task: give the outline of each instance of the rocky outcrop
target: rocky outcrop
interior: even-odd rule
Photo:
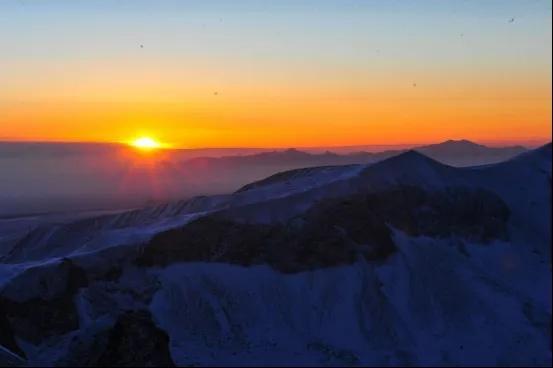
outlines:
[[[127,367],[140,366],[144,367],[165,366],[175,366],[170,353],[168,335],[162,330],[156,326],[149,311],[145,310],[129,310],[121,314],[113,321],[90,327],[79,335],[73,337],[68,350],[68,355],[57,361],[56,366],[116,366]]]
[[[26,357],[24,353],[18,345],[15,339],[14,333],[9,321],[6,317],[2,307],[0,305],[0,347],[4,347],[6,349],[10,351],[6,353],[6,358],[4,359],[12,358],[9,353],[14,353],[22,357]],[[0,359],[0,364],[2,362]]]
[[[330,218],[309,213],[286,224],[247,224],[235,222],[219,215],[208,216],[197,220],[182,228],[168,231],[157,235],[145,246],[143,254],[137,259],[137,264],[146,266],[161,265],[186,261],[200,261],[223,262],[244,265],[267,263],[277,270],[285,272],[297,272],[312,269],[352,263],[359,253],[370,259],[380,259],[393,252],[394,247],[389,230],[385,224],[374,218],[360,218],[364,214],[358,213],[351,215],[355,219],[347,218],[343,219],[338,217]],[[365,226],[365,231],[360,230],[360,226]]]
[[[51,336],[60,335],[79,328],[78,313],[74,304],[73,298],[78,289],[88,284],[84,271],[67,258],[57,263],[30,268],[13,279],[0,291],[0,309],[4,314],[4,321],[13,332],[15,336],[33,343],[38,343]]]
[[[154,324],[150,313],[146,311],[130,311],[120,316],[109,333],[106,348],[97,361],[97,365],[102,366],[174,366],[169,349],[169,339],[168,335]]]
[[[376,216],[382,221],[412,236],[426,236],[444,238],[453,236],[480,243],[487,243],[495,239],[508,240],[507,224],[510,214],[508,206],[495,194],[487,190],[462,187],[448,187],[443,190],[431,191],[415,186],[400,186],[389,190],[357,195],[342,199],[328,201],[320,205],[328,216],[337,216],[345,219],[353,211],[362,213],[366,216]],[[357,224],[360,229],[371,230],[363,228],[363,224]],[[364,218],[360,214],[357,218]]]

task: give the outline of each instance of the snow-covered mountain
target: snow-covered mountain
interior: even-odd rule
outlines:
[[[0,364],[108,365],[258,365],[551,365],[551,144],[500,163],[462,168],[448,166],[411,150],[376,163],[320,167],[283,172],[247,185],[232,194],[197,198],[172,204],[43,226],[4,241],[0,270]]]

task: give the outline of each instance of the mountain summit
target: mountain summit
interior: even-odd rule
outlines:
[[[437,160],[453,166],[466,166],[488,164],[502,161],[513,157],[526,151],[526,148],[519,146],[497,147],[491,147],[475,143],[468,140],[449,140],[444,142],[417,148],[416,150]]]

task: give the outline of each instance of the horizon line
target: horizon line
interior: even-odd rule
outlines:
[[[455,139],[451,138],[432,141],[413,143],[372,143],[354,144],[332,145],[294,145],[264,146],[204,146],[190,147],[169,143],[169,147],[161,149],[166,150],[230,150],[234,149],[239,150],[269,150],[274,149],[278,150],[293,149],[349,149],[359,147],[416,147],[444,143],[450,141],[468,141],[477,144],[499,147],[510,147],[514,146],[533,147],[538,147],[546,144],[552,141],[551,137],[547,138],[536,138],[497,140],[475,140],[463,138]],[[97,141],[75,140],[42,140],[0,137],[0,143],[15,143],[58,144],[79,144],[128,146],[128,142],[118,141]]]

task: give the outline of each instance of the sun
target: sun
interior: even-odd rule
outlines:
[[[140,137],[130,142],[130,145],[136,148],[141,150],[148,151],[158,149],[163,147],[163,145],[159,142],[152,138],[148,137]]]

